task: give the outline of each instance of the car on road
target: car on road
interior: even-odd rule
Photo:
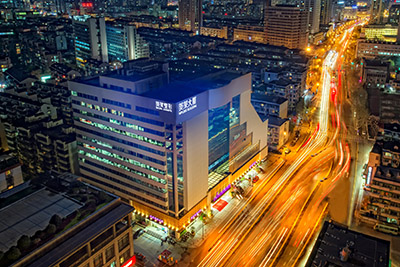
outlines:
[[[144,230],[142,229],[140,229],[136,231],[133,235],[133,239],[136,239],[141,236],[144,232]]]

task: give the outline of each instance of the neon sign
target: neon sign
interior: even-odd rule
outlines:
[[[136,261],[136,257],[134,254],[134,256],[127,261],[127,262],[120,266],[123,267],[131,267],[135,265]]]
[[[159,223],[159,224],[163,224],[165,222],[163,220],[151,215],[149,215],[149,218]]]
[[[372,172],[372,168],[371,165],[368,169],[368,173],[366,183],[368,186],[370,184]]]
[[[183,101],[178,104],[178,115],[181,115],[187,112],[196,108],[197,106],[197,97],[195,96],[193,97]]]
[[[83,2],[82,5],[82,7],[93,7],[93,3],[89,2]]]

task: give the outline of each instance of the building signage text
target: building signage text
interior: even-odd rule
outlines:
[[[156,101],[156,109],[159,110],[160,110],[168,112],[172,112],[172,104],[167,103],[159,101]]]
[[[187,99],[183,101],[178,104],[178,115],[181,115],[187,112],[196,108],[197,106],[197,98],[195,95],[194,97]]]

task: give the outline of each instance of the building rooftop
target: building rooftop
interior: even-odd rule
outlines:
[[[198,79],[187,82],[174,82],[167,85],[163,87],[146,92],[142,96],[153,98],[175,103],[200,93],[208,90],[218,88],[228,84],[233,80],[243,75],[240,73],[229,71],[219,71],[219,72],[208,75]]]
[[[20,165],[18,158],[11,155],[10,152],[1,152],[0,155],[0,172],[3,172],[15,166]]]
[[[283,103],[289,101],[285,98],[281,97],[272,95],[258,94],[252,94],[251,97],[252,100],[262,101],[265,102],[279,104],[279,105]]]
[[[274,80],[266,84],[272,84],[280,86],[286,86],[290,84],[294,84],[295,82],[291,80],[285,79],[281,79],[277,80]]]
[[[64,64],[59,63],[55,63],[51,65],[50,68],[51,69],[55,71],[63,74],[66,75],[73,69]]]
[[[107,193],[87,184],[77,181],[77,176],[68,173],[62,174],[51,172],[50,174],[42,176],[41,181],[47,186],[41,186],[34,184],[13,195],[0,199],[0,242],[0,251],[5,252],[13,246],[17,246],[17,241],[24,235],[28,237],[32,241],[30,247],[20,252],[23,253],[19,259],[23,261],[33,253],[38,251],[47,250],[43,254],[53,257],[54,261],[61,259],[60,254],[54,254],[46,252],[49,250],[63,250],[66,254],[72,250],[67,245],[46,247],[49,242],[58,242],[60,236],[66,236],[70,239],[78,240],[81,236],[88,237],[87,233],[92,233],[98,230],[101,224],[106,223],[96,219],[96,223],[91,222],[93,229],[85,229],[85,235],[78,235],[70,234],[72,230],[76,231],[75,227],[80,228],[98,214],[108,210],[107,206],[116,204],[120,199],[113,195]],[[56,214],[61,219],[57,222],[52,221]],[[51,266],[54,264],[47,264],[48,260],[44,265],[37,266]],[[0,258],[0,266],[5,263]],[[52,231],[48,230],[50,226],[54,227]],[[33,240],[39,240],[37,242],[33,245]]]
[[[278,126],[278,127],[284,124],[289,119],[283,119],[279,117],[275,116],[270,116],[266,115],[268,116],[263,116],[260,118],[264,121],[268,120],[268,126]]]
[[[108,228],[128,214],[133,212],[134,208],[131,206],[124,203],[120,202],[115,207],[99,218],[93,221],[85,227],[65,241],[58,245],[54,247],[44,255],[31,263],[29,266],[36,267],[41,267],[54,266],[62,259],[72,251],[77,250],[82,244],[86,243],[90,240],[97,236],[106,229]]]
[[[377,143],[375,143],[371,151],[372,153],[381,154],[382,150],[382,148],[381,144]]]
[[[221,87],[228,84],[233,80],[243,75],[243,73],[231,71],[224,70],[213,73],[207,72],[207,74],[198,79],[199,75],[190,80],[176,81],[161,87],[153,89],[138,95],[174,103],[178,102],[187,98],[208,90]],[[104,77],[109,77],[117,79],[132,81],[137,81],[165,73],[160,70],[153,70],[141,73],[135,72],[130,75],[123,75],[123,72],[101,75]],[[96,86],[100,86],[100,82],[101,76],[93,78],[81,80],[80,82],[86,84]]]
[[[384,129],[385,131],[400,132],[400,124],[396,123],[385,123],[384,125]]]
[[[366,66],[365,65],[366,69],[368,67],[382,67],[386,68],[388,66],[388,62],[385,62],[381,60],[377,59],[364,59]]]
[[[16,202],[0,210],[0,218],[2,218],[0,224],[0,250],[4,252],[8,250],[11,246],[16,245],[17,241],[22,235],[33,236],[36,231],[44,229],[48,224],[51,217],[55,214],[57,214],[61,217],[67,216],[81,207],[82,205],[62,195],[44,188],[43,188]]]
[[[384,150],[388,150],[395,153],[400,153],[400,143],[395,141],[386,141],[384,142],[383,143],[383,148]]]
[[[389,266],[390,242],[350,230],[346,227],[338,224],[332,221],[325,221],[325,222],[312,251],[306,265],[307,267],[316,266],[352,267],[360,266],[369,267],[385,267]],[[347,252],[343,249],[347,247],[348,248]]]
[[[137,72],[133,75],[125,75],[115,72],[112,73],[104,76],[112,78],[124,80],[134,82],[146,79],[154,76],[159,75],[165,73],[162,71],[150,71],[152,72],[137,73]]]
[[[20,83],[26,79],[31,78],[35,79],[35,77],[26,72],[24,69],[17,67],[11,67],[4,72],[9,75],[15,80]]]
[[[377,178],[394,182],[399,183],[400,181],[400,169],[394,168],[390,166],[385,166],[381,165],[377,167],[374,178],[376,177]]]

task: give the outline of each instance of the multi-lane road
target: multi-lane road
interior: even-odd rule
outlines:
[[[192,266],[299,266],[321,223],[329,209],[326,198],[338,182],[342,179],[347,179],[350,163],[350,148],[346,141],[346,126],[341,120],[341,106],[342,98],[340,80],[340,72],[335,71],[341,68],[342,55],[348,44],[354,25],[350,25],[342,30],[331,50],[327,52],[322,64],[321,77],[321,88],[318,94],[318,111],[315,115],[315,127],[305,142],[301,144],[298,150],[287,156],[285,165],[274,175],[263,180],[263,184],[258,187],[219,228],[215,230],[202,246],[198,249],[198,253],[193,260]]]

